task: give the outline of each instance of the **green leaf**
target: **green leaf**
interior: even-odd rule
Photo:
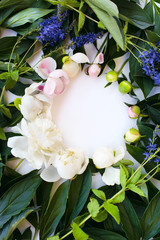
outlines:
[[[122,188],[125,188],[127,180],[126,172],[125,171],[122,165],[120,165],[120,181]]]
[[[120,223],[120,218],[119,211],[118,207],[113,204],[112,204],[107,201],[105,202],[104,203],[104,207],[107,212],[113,217],[118,224]]]
[[[120,203],[124,201],[125,197],[125,191],[122,192],[111,201],[111,203],[115,203],[113,204],[117,203]]]
[[[98,201],[96,199],[92,198],[91,197],[90,201],[87,206],[88,210],[92,217],[96,217],[99,212],[99,206],[100,208]]]
[[[23,211],[19,214],[13,217],[4,225],[2,229],[0,229],[0,239],[6,240],[10,237],[13,232],[22,221],[32,212],[33,212],[34,209],[30,208],[31,209],[27,209]]]
[[[106,220],[108,216],[108,213],[104,210],[100,210],[96,217],[92,217],[93,220],[97,222],[102,222]]]
[[[134,184],[136,184],[139,179],[141,175],[141,167],[134,175],[133,177],[131,176],[132,177],[130,181],[129,182],[129,183]]]
[[[74,221],[72,225],[71,225],[73,229],[73,235],[75,240],[83,240],[81,239],[86,240],[90,237],[83,231],[82,230]]]
[[[83,175],[80,175],[75,178],[71,183],[69,192],[68,196],[68,200],[65,218],[66,225],[70,224],[73,219],[76,218],[82,209],[88,198],[90,191],[92,178],[90,169],[88,168]]]
[[[121,235],[117,233],[113,232],[98,228],[96,228],[90,227],[92,228],[87,228],[86,227],[85,232],[89,234],[90,238],[96,240],[127,240],[126,238]]]
[[[7,27],[15,27],[23,25],[29,22],[30,23],[32,23],[38,19],[52,12],[54,10],[50,9],[33,8],[29,8],[25,9],[19,12],[10,18],[3,24]]]
[[[126,186],[128,187],[127,188],[136,193],[140,195],[141,196],[146,197],[146,196],[142,190],[135,185],[134,184],[130,184]]]
[[[114,167],[118,167],[123,164],[123,167],[125,165],[126,166],[135,164],[130,160],[126,159],[123,159],[117,162],[118,163],[113,164]]]
[[[117,4],[119,11],[120,15],[119,15],[122,20],[127,21],[132,24],[136,26],[141,29],[145,29],[153,25],[152,19],[148,13],[137,4],[126,0],[113,0],[114,3]]]
[[[14,87],[19,78],[19,71],[17,70],[10,72],[6,82],[5,85],[6,90],[8,90]]]
[[[122,226],[123,229],[126,234],[127,238],[127,239],[132,240],[140,240],[141,236],[141,228],[138,217],[132,205],[127,197],[126,197],[123,203],[118,204]]]
[[[100,190],[94,189],[92,189],[92,192],[99,198],[105,201],[106,201],[106,197],[104,192]]]
[[[101,29],[106,30],[106,28],[102,23],[100,20],[98,23],[98,27]]]
[[[0,79],[7,79],[10,75],[10,73],[9,72],[5,72],[0,74]]]
[[[147,109],[150,117],[154,123],[159,124],[160,124],[160,111],[148,105],[147,104]]]
[[[97,7],[106,12],[110,15],[118,18],[119,16],[119,12],[117,7],[116,4],[115,5],[112,1],[108,0],[88,0],[86,1],[90,7],[90,4],[92,4],[96,7]]]
[[[1,229],[3,225],[14,216],[18,214],[27,207],[33,197],[35,192],[39,185],[41,181],[41,178],[38,176],[33,176],[35,177],[25,179],[12,186],[8,191],[4,193],[2,197],[0,199],[0,227]]]
[[[44,239],[50,236],[55,230],[57,226],[65,211],[66,207],[67,198],[68,192],[69,183],[67,180],[66,182],[60,185],[53,197],[45,214],[45,215],[41,217],[40,228],[41,229],[40,234],[41,239]]]
[[[15,5],[19,7],[26,8],[24,7],[28,7],[35,1],[33,0],[13,0],[15,1],[9,0],[1,0],[0,3],[0,9],[3,8],[9,7]]]
[[[17,98],[14,100],[14,104],[17,109],[20,110],[19,105],[21,105],[21,98]]]
[[[90,214],[87,212],[88,213],[84,213],[84,214],[77,217],[72,221],[74,222],[78,225],[85,220],[87,219],[85,218],[88,218]],[[84,225],[80,226],[83,227],[83,226]]]
[[[150,42],[155,43],[157,43],[160,39],[160,35],[156,33],[151,31],[152,30],[146,30],[147,36]]]
[[[4,105],[0,105],[0,111],[7,117],[11,119],[12,117],[11,113],[9,109],[10,108],[5,107]]]
[[[78,26],[78,32],[83,28],[85,21],[85,16],[83,12],[81,10],[79,13]]]
[[[0,139],[2,140],[6,140],[6,136],[4,131],[3,128],[0,128]]]
[[[160,193],[159,191],[156,195],[150,202],[141,220],[141,223],[143,235],[143,239],[147,240],[156,235],[160,232]]]
[[[101,22],[108,30],[111,34],[114,39],[121,48],[122,49],[124,49],[124,34],[122,28],[120,24],[120,22],[118,22],[118,19],[116,19],[107,12],[99,7],[93,4],[91,0],[86,0],[86,3],[90,6],[97,16]]]

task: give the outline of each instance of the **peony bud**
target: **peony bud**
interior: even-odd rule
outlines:
[[[101,66],[100,68],[99,64],[93,64],[88,68],[88,72],[89,76],[94,77],[96,77],[100,74],[101,70]]]
[[[117,72],[113,71],[109,71],[106,75],[106,79],[107,81],[113,83],[111,82],[116,82],[118,78],[118,76]]]
[[[119,91],[124,94],[127,93],[131,92],[132,88],[132,87],[131,83],[126,80],[122,81],[119,85]]]
[[[69,77],[70,78],[74,78],[80,73],[81,69],[81,65],[78,63],[74,61],[69,58],[70,59],[67,59],[64,63],[62,67],[63,71],[65,71]]]
[[[133,143],[140,140],[141,136],[138,130],[133,128],[132,128],[128,130],[124,136],[125,141],[132,143]]]
[[[128,116],[133,119],[139,118],[138,117],[140,114],[140,108],[139,107],[135,105],[136,106],[132,106],[128,108]]]

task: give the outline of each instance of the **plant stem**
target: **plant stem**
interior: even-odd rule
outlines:
[[[130,58],[126,59],[124,63],[123,63],[121,67],[117,73],[119,75],[120,75],[122,70],[126,64],[129,60],[129,59]]]
[[[19,163],[18,163],[14,169],[15,171],[17,169],[24,160],[25,159],[21,159]]]
[[[18,63],[18,68],[20,65],[21,64],[28,53],[37,42],[39,40],[36,39],[32,45],[31,45],[22,58],[19,64]]]
[[[2,89],[1,95],[0,98],[0,105],[5,92],[5,85]]]

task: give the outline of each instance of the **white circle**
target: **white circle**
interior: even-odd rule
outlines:
[[[88,157],[92,157],[92,156],[96,149],[102,146],[110,147],[115,149],[121,145],[124,146],[124,141],[123,136],[128,129],[136,126],[136,121],[128,117],[127,111],[128,107],[123,102],[129,102],[134,104],[134,100],[128,95],[123,95],[119,92],[118,87],[118,83],[114,83],[108,87],[104,88],[107,82],[104,74],[97,78],[93,78],[86,76],[83,71],[78,77],[71,82],[66,91],[61,95],[57,96],[54,100],[53,109],[54,115],[54,119],[56,124],[60,129],[64,138],[64,142],[67,147],[76,148],[83,150]]]

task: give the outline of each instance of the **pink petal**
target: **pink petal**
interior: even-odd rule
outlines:
[[[99,53],[95,59],[94,62],[96,64],[100,63],[98,64],[103,64],[104,62],[104,57],[103,53]]]
[[[88,72],[89,76],[93,77],[97,77],[99,74],[101,70],[100,66],[97,64],[93,64],[88,68]]]
[[[70,81],[67,74],[62,70],[56,70],[52,72],[49,76],[45,84],[44,89],[44,94],[48,96],[49,97],[53,97],[54,95],[58,95],[62,94],[66,87],[69,83]]]
[[[68,85],[70,81],[70,80],[66,72],[60,69],[58,69],[54,71],[49,74],[49,78],[61,78],[61,80],[65,83],[63,84]]]
[[[57,66],[56,62],[53,58],[49,57],[45,58],[39,63],[37,71],[38,75],[44,79],[46,79],[49,75],[49,74],[55,70]]]

